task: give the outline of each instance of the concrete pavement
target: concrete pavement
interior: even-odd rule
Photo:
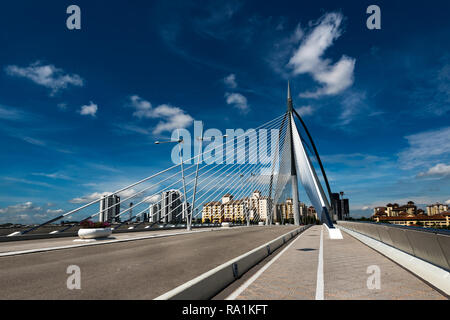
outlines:
[[[323,252],[320,251],[320,238],[322,226],[314,226],[302,234],[263,272],[253,279],[243,284],[239,291],[243,291],[235,298],[239,300],[292,299],[298,300],[315,298],[320,295],[326,300],[366,299],[375,300],[385,299],[390,300],[403,299],[436,300],[447,299],[446,297],[415,276],[392,261],[343,232],[344,240],[330,240],[325,229],[323,233]],[[368,279],[373,273],[374,268],[380,268],[380,289],[368,288]],[[323,267],[323,274],[319,276],[318,263],[320,255],[322,255]],[[316,284],[319,277],[323,277],[323,287]],[[319,295],[317,290],[323,290]]]

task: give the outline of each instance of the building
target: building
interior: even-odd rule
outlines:
[[[160,221],[161,217],[161,202],[159,201],[160,202],[150,204],[149,207],[149,222],[155,223]]]
[[[208,221],[213,223],[230,222],[237,222],[242,223],[246,221],[248,216],[251,221],[265,221],[268,215],[270,206],[270,201],[268,197],[261,196],[260,192],[256,190],[252,193],[251,197],[246,197],[242,199],[234,199],[233,195],[229,194],[225,194],[220,201],[214,201],[203,204],[202,215],[202,222]]]
[[[163,223],[179,223],[185,218],[184,213],[182,202],[182,196],[180,190],[170,190],[162,193],[161,200],[161,215],[160,219],[161,219]]]
[[[412,215],[389,216],[383,215],[376,215],[372,218],[375,222],[388,223],[397,225],[408,226],[438,227],[450,227],[450,212],[443,212],[443,213],[436,215],[429,216],[424,214]]]
[[[387,222],[393,224],[407,226],[440,227],[448,227],[450,214],[448,211],[448,206],[438,203],[427,206],[427,215],[422,209],[418,209],[414,202],[410,201],[405,205],[401,206],[396,203],[392,204],[390,203],[383,207],[378,207],[374,208],[374,214],[371,218],[377,222]]]
[[[170,190],[161,193],[161,199],[157,202],[149,204],[149,214],[148,221],[154,223],[180,223],[186,219],[186,214],[191,211],[191,207],[189,203],[187,203],[187,209],[183,201],[181,192],[178,190]]]
[[[426,207],[428,216],[437,215],[448,211],[448,205],[443,204],[439,203],[435,203]]]
[[[101,200],[100,201],[100,205],[99,222],[106,222],[110,223],[115,222],[120,222],[120,197],[116,195],[110,195],[106,196],[103,196]]]
[[[285,220],[289,220],[294,219],[294,213],[293,202],[292,198],[287,198],[285,202],[276,205],[276,213],[274,221],[277,222],[281,222]],[[311,214],[310,213],[309,208],[304,203],[300,202],[298,203],[299,209],[300,217],[306,216]],[[315,209],[314,212],[315,214]]]
[[[343,196],[343,191],[341,194],[337,193],[332,193],[331,204],[331,205],[333,209],[333,219],[336,220],[344,220],[349,217],[349,199],[344,199]]]

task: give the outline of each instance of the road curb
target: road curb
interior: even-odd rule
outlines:
[[[308,229],[311,226],[304,226],[289,232],[242,255],[227,262],[181,285],[154,299],[155,300],[205,300],[210,299],[253,267],[291,239]]]

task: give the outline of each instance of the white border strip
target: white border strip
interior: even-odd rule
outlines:
[[[341,229],[355,238],[399,264],[448,295],[450,295],[450,273],[447,271],[423,260],[415,257],[393,247],[359,233],[350,230],[341,226],[337,226]]]
[[[324,281],[323,260],[323,225],[321,229],[320,239],[320,243],[318,259],[317,275],[316,290],[315,300],[324,300]]]

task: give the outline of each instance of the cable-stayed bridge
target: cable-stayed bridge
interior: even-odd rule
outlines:
[[[331,206],[332,193],[318,150],[306,125],[294,108],[288,84],[287,109],[284,113],[254,129],[234,135],[194,137],[197,150],[193,157],[186,155],[188,141],[179,130],[176,139],[158,143],[173,143],[177,161],[175,165],[92,201],[32,228],[15,231],[3,237],[0,244],[1,286],[9,289],[0,293],[1,298],[82,298],[207,299],[211,298],[248,299],[363,299],[392,298],[445,299],[449,293],[450,234],[337,221],[336,209]],[[109,239],[81,240],[71,238],[84,222],[97,220],[111,223],[112,235]],[[66,267],[76,265],[82,270],[83,289],[68,289]],[[57,222],[63,220],[79,221],[55,227]],[[316,217],[323,225],[310,225]],[[307,199],[313,207],[309,208],[302,204]],[[253,268],[259,263],[265,264],[258,270]],[[268,256],[275,257],[269,262],[265,262]]]

